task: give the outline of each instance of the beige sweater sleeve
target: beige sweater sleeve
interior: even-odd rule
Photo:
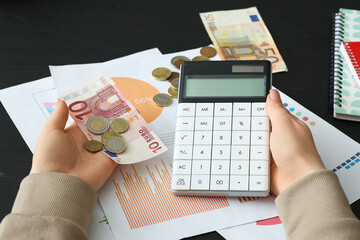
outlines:
[[[337,177],[336,174],[329,170],[320,170],[309,175],[300,180],[281,193],[275,200],[279,215],[283,223],[287,236],[288,240],[313,239],[320,240],[324,239],[329,240],[337,240],[360,239],[360,223],[351,210],[350,206]]]
[[[29,240],[34,239],[87,239],[86,230],[90,222],[93,211],[96,206],[96,192],[93,187],[83,180],[77,177],[61,173],[39,173],[29,175],[22,181],[11,213],[4,218],[0,226],[0,239],[25,239]]]

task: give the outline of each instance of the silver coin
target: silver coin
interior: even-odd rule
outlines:
[[[96,116],[89,118],[86,123],[86,126],[89,131],[94,134],[99,135],[104,133],[108,131],[110,126],[108,120],[100,116]]]
[[[126,144],[124,140],[118,137],[110,137],[110,138],[106,140],[105,144],[105,148],[110,152],[119,154],[120,153],[124,152],[126,148]]]

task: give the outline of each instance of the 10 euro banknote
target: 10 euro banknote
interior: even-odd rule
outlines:
[[[167,148],[136,109],[119,89],[109,76],[103,74],[84,84],[65,93],[61,93],[58,97],[65,101],[68,106],[70,115],[88,139],[101,141],[101,136],[94,134],[87,129],[86,123],[89,118],[96,116],[100,116],[106,119],[110,122],[116,118],[125,118],[129,123],[129,128],[126,132],[122,134],[127,146],[125,152],[118,154],[103,150],[106,155],[119,164],[130,164],[150,159],[159,155],[167,151]]]
[[[268,60],[272,63],[273,69],[273,73],[284,71],[287,71],[287,67],[271,35],[261,17],[256,7],[251,8],[235,10],[200,13],[201,19],[207,31],[222,60]]]

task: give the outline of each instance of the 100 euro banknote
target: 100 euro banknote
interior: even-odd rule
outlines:
[[[123,94],[109,76],[103,74],[98,77],[82,85],[67,92],[60,94],[58,97],[65,101],[68,106],[70,115],[88,139],[101,141],[101,136],[93,134],[87,129],[86,124],[87,120],[94,116],[100,116],[106,118],[110,122],[116,118],[125,118],[129,123],[129,128],[126,132],[121,134],[127,145],[126,151],[120,154],[115,154],[105,150],[102,151],[117,163],[122,164],[131,164],[149,159],[159,155],[167,150],[167,148],[136,109]]]
[[[200,13],[200,16],[205,28],[220,56],[224,60],[268,60],[272,63],[273,69],[273,73],[284,71],[287,71],[287,67],[276,46],[271,35],[261,17],[256,7],[251,8],[235,10]]]

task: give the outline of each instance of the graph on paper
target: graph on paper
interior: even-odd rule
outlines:
[[[172,167],[170,163],[167,167],[163,159],[159,165],[155,164],[152,170],[147,164],[145,167],[147,172],[146,177],[141,177],[138,173],[133,164],[131,168],[134,172],[124,171],[120,168],[119,169],[125,190],[124,192],[120,187],[119,182],[113,178],[112,180],[116,190],[116,195],[127,219],[131,229],[138,228],[191,215],[231,206],[225,197],[211,197],[213,198],[175,196],[170,192],[171,178],[171,173],[168,169]]]

